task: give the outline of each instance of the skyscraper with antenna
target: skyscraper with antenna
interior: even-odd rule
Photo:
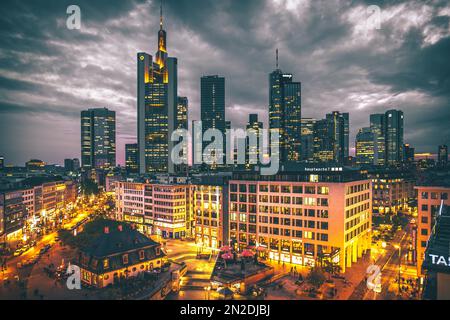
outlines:
[[[279,154],[280,164],[294,163],[299,163],[301,160],[301,82],[293,82],[293,74],[283,73],[279,67],[279,51],[277,47],[276,52],[276,68],[269,76],[269,126],[271,131],[278,130],[280,135],[279,150]],[[272,151],[272,156],[276,155]]]
[[[170,156],[174,143],[169,140],[176,127],[176,118],[178,101],[177,82],[177,58],[168,56],[167,43],[167,34],[164,28],[163,11],[162,0],[161,0],[160,9],[160,19],[158,35],[157,51],[155,57],[145,52],[139,52],[137,55],[137,101],[138,123],[138,138],[140,173],[173,173],[175,169]]]

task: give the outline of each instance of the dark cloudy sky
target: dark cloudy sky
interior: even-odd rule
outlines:
[[[280,48],[280,69],[293,74],[303,87],[303,117],[322,118],[328,112],[335,110],[351,113],[351,146],[358,128],[368,125],[369,114],[397,108],[405,112],[405,141],[415,146],[417,152],[435,152],[438,144],[450,144],[450,10],[448,1],[410,1],[266,0],[165,0],[165,28],[168,33],[168,53],[179,58],[179,94],[188,96],[190,103],[190,120],[199,119],[199,97],[200,75],[218,74],[226,76],[227,94],[227,116],[236,128],[244,125],[250,112],[257,112],[266,123],[268,104],[268,74],[275,68],[275,47]],[[136,52],[143,51],[155,54],[159,16],[159,1],[87,0],[1,0],[0,5],[0,155],[4,155],[7,163],[22,164],[32,157],[53,163],[62,163],[64,158],[80,157],[80,111],[90,107],[107,107],[117,112],[118,162],[123,163],[124,144],[136,141]],[[82,16],[82,30],[67,30],[66,25],[66,8],[72,4],[80,5]],[[378,5],[381,10],[381,28],[375,30],[373,16],[367,11],[368,5]]]

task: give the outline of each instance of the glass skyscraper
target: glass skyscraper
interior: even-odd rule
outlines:
[[[115,167],[116,163],[116,116],[114,111],[111,111],[105,108],[100,109],[90,109],[81,112],[81,157],[83,169],[106,169]]]
[[[301,121],[301,150],[302,152],[301,156],[301,160],[307,162],[314,162],[314,127],[316,123],[316,119],[306,118],[302,118]]]
[[[178,104],[177,85],[177,59],[168,57],[167,46],[167,35],[163,27],[162,7],[161,9],[160,20],[160,29],[158,33],[158,49],[154,61],[152,56],[144,52],[137,53],[138,65],[137,105],[138,115],[138,137],[140,173],[157,173],[174,172],[174,166],[171,160],[170,154],[174,144],[170,140],[171,136],[177,125],[177,108]]]
[[[246,127],[248,133],[254,133],[253,137],[247,137],[246,146],[246,170],[254,169],[253,168],[260,163],[260,139],[262,132],[263,127],[263,123],[258,121],[258,114],[249,114],[249,121]],[[252,139],[256,139],[253,142]]]
[[[223,135],[223,142],[225,146],[226,120],[225,122],[225,78],[217,75],[213,75],[209,76],[203,76],[201,79],[201,111],[202,131],[203,135],[208,129],[217,129],[221,131]],[[211,142],[203,142],[203,146],[202,149],[204,154],[215,154],[210,150],[204,150]],[[222,155],[215,155],[223,158],[223,163],[225,163],[225,158],[222,151]],[[213,169],[219,167],[214,164],[210,166]]]
[[[370,128],[361,128],[356,136],[356,141],[355,145],[356,151],[356,163],[359,165],[373,165],[374,161],[374,135]]]
[[[126,169],[127,173],[138,173],[139,171],[139,153],[138,144],[126,144],[125,147],[125,159]]]
[[[379,166],[385,166],[385,114],[371,114],[370,117],[370,128],[373,134],[374,140],[374,165]]]
[[[448,163],[448,146],[446,145],[440,145],[438,148],[438,165],[442,167],[446,167]]]
[[[391,166],[395,166],[399,164],[403,161],[403,152],[404,140],[403,136],[404,130],[404,115],[402,111],[394,110],[388,110],[385,115],[385,139],[386,161],[386,165]]]
[[[348,158],[349,154],[349,113],[342,113],[335,111],[331,113],[326,115],[326,119],[328,124],[328,132],[329,138],[333,144],[333,159],[336,164],[344,164],[344,159]]]

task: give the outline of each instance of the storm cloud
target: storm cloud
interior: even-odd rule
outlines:
[[[258,113],[267,126],[268,100],[268,75],[275,67],[275,49],[279,48],[281,70],[294,74],[294,80],[302,82],[302,117],[322,118],[333,110],[350,112],[351,146],[358,129],[368,125],[369,114],[396,108],[405,112],[405,142],[412,144],[418,152],[436,152],[437,144],[450,144],[450,25],[450,9],[447,1],[245,0],[164,0],[164,23],[168,36],[169,55],[179,59],[179,95],[188,96],[190,104],[190,120],[199,119],[200,79],[201,75],[218,74],[226,77],[226,115],[235,127],[244,127],[250,112]],[[62,163],[65,157],[79,157],[80,149],[79,115],[81,110],[93,107],[107,107],[117,112],[118,162],[124,163],[124,144],[136,142],[136,52],[143,51],[153,54],[157,48],[157,31],[159,27],[159,1],[60,1],[21,1],[3,0],[0,5],[2,12],[0,20],[0,154],[5,156],[7,163],[22,164],[30,158],[38,158],[53,163]],[[73,3],[81,8],[81,30],[69,30],[66,26],[66,9]],[[380,7],[379,26],[374,27],[371,5]]]

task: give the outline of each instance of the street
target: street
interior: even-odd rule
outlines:
[[[40,256],[40,250],[48,245],[52,246],[56,243],[58,235],[58,231],[56,230],[37,239],[36,240],[36,245],[30,248],[19,256],[6,258],[6,268],[3,269],[2,274],[2,284],[0,287],[0,299],[6,300],[15,299],[25,299],[28,278],[31,274],[35,264],[31,264],[21,268],[17,266],[27,261],[32,260],[36,261],[50,254],[46,253]],[[70,229],[83,222],[99,208],[103,205],[105,200],[103,197],[99,197],[96,201],[90,201],[86,204],[82,203],[75,207],[76,211],[74,217],[69,219],[62,224],[62,229]]]

